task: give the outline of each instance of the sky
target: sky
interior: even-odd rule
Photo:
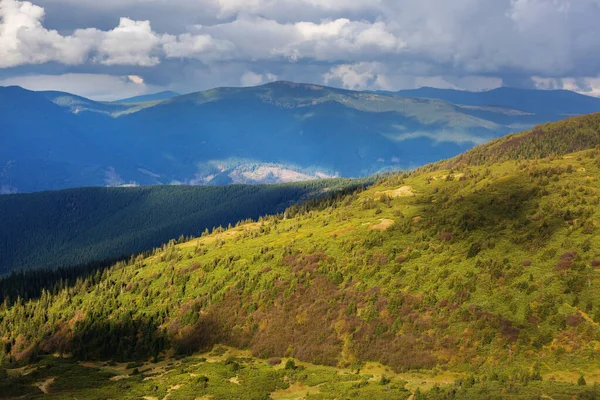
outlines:
[[[251,86],[278,80],[321,84],[359,90],[398,90],[427,86],[468,90],[486,90],[501,86],[548,89],[566,89],[600,97],[600,0],[36,0],[30,1],[0,0],[0,85],[18,85],[34,90],[62,90],[99,100],[109,100],[165,90],[187,93],[222,86]]]

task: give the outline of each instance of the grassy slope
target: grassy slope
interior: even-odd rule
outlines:
[[[66,267],[117,258],[148,250],[169,240],[181,236],[199,236],[204,229],[227,225],[248,218],[255,219],[262,215],[280,212],[294,203],[320,194],[325,190],[335,191],[362,184],[368,181],[334,179],[295,184],[213,187],[167,186],[140,188],[86,188],[28,194],[0,196],[0,263],[0,274],[19,269]]]
[[[400,400],[409,398],[410,392],[404,388],[407,382],[390,371],[385,372],[392,380],[381,382],[381,372],[366,371],[359,374],[354,371],[329,368],[295,361],[293,369],[285,360],[256,360],[247,352],[224,348],[219,346],[214,351],[180,359],[168,359],[150,363],[128,364],[93,362],[77,364],[71,361],[48,357],[24,370],[9,370],[10,385],[0,386],[6,393],[10,390],[14,396],[30,392],[30,398],[61,399],[70,394],[76,395],[78,399],[121,398],[125,399],[161,398],[178,399],[210,398],[217,399],[271,399],[281,400],[301,398],[309,394],[311,399],[331,399],[341,397],[366,400],[374,398],[385,400]],[[35,385],[41,385],[53,378],[52,383],[45,388],[50,393],[44,394]],[[141,373],[136,375],[135,368]]]
[[[182,244],[165,246],[150,257],[119,265],[92,280],[1,312],[0,335],[5,343],[3,359],[26,360],[37,352],[73,352],[77,358],[132,358],[168,350],[186,354],[221,342],[248,349],[257,357],[288,356],[323,364],[360,368],[365,361],[379,361],[397,371],[421,369],[439,372],[445,370],[476,376],[464,382],[456,398],[489,398],[502,393],[502,398],[531,398],[550,393],[553,399],[572,399],[580,388],[547,382],[551,376],[574,383],[579,375],[598,376],[600,336],[600,302],[597,297],[600,260],[599,220],[600,170],[598,149],[537,160],[508,161],[483,166],[454,163],[454,170],[423,170],[407,176],[390,177],[368,190],[308,212],[289,211],[286,219],[269,218]],[[545,381],[523,384],[543,374]],[[429,398],[443,398],[436,391]]]
[[[537,126],[533,129],[522,133],[514,134],[493,141],[489,143],[475,148],[470,151],[447,162],[442,161],[440,164],[447,167],[456,164],[482,165],[504,161],[524,159],[537,159],[555,155],[562,155],[595,147],[600,145],[600,113],[596,113],[579,117],[571,118],[562,121]]]

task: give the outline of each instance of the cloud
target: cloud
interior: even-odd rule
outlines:
[[[132,82],[138,84],[144,84],[144,80],[142,77],[135,75],[129,75],[127,78]]]
[[[80,31],[69,37],[61,36],[57,31],[44,28],[41,23],[44,16],[44,9],[29,2],[22,2],[11,0],[0,0],[0,68],[12,67],[23,64],[34,64],[52,61],[59,61],[65,64],[79,64],[84,62],[94,40],[87,32]]]
[[[185,0],[170,1],[140,0],[0,0],[0,69],[13,68],[11,74],[17,74],[22,66],[45,65],[48,71],[128,75],[133,73],[150,82],[155,76],[170,77],[175,85],[206,87],[237,82],[248,71],[261,76],[272,73],[283,79],[330,83],[350,88],[395,89],[425,85],[469,89],[490,88],[502,83],[537,86],[532,77],[561,81],[564,86],[597,96],[595,77],[600,75],[600,2],[596,0],[423,0]],[[246,83],[269,79],[248,75],[242,80]],[[79,18],[66,18],[75,11]],[[51,65],[65,66],[62,70]]]
[[[27,1],[7,0],[0,0],[0,67],[12,67],[24,64],[39,64],[53,61],[65,64],[84,64],[88,59],[106,65],[128,65],[151,66],[159,63],[158,57],[151,55],[162,39],[152,31],[149,21],[135,21],[122,17],[118,26],[110,31],[101,31],[95,28],[79,29],[68,35],[61,35],[58,31],[46,29],[42,24],[45,13],[44,9]]]
[[[384,22],[353,21],[343,18],[332,20],[325,19],[318,22],[301,22],[283,23],[258,17],[242,16],[233,21],[206,27],[199,27],[200,31],[213,37],[224,39],[234,44],[236,49],[233,58],[256,61],[283,60],[297,62],[303,59],[330,62],[369,59],[384,57],[388,54],[398,54],[406,44],[392,33],[390,27]]]
[[[261,85],[262,84],[275,81],[277,80],[277,76],[268,72],[263,74],[258,74],[251,71],[246,71],[240,79],[240,84],[244,87]]]
[[[119,26],[114,29],[107,32],[93,31],[98,36],[97,51],[97,61],[106,65],[128,65],[151,66],[157,65],[160,62],[158,57],[153,55],[162,39],[160,36],[153,32],[149,21],[134,21],[128,18],[121,18]]]
[[[387,90],[391,90],[389,83],[384,71],[385,67],[383,64],[374,62],[363,62],[355,64],[345,64],[332,67],[328,72],[323,75],[324,81],[327,84],[339,85],[347,89],[356,90],[363,90],[369,88]]]
[[[229,41],[223,40],[216,40],[208,34],[198,34],[194,35],[187,33],[177,36],[167,36],[164,40],[163,48],[166,58],[191,58],[200,60],[206,62],[212,62],[222,60],[231,59],[235,52],[235,45]]]
[[[531,77],[534,84],[537,89],[550,90],[568,90],[578,92],[578,93],[590,96],[600,97],[600,75],[597,77],[567,78],[555,78]]]

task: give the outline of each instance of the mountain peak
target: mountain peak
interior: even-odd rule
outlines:
[[[315,90],[322,90],[326,88],[325,86],[306,83],[299,83],[290,81],[280,80],[281,81],[276,81],[268,83],[262,86],[276,86],[274,87],[280,86],[284,86],[292,88],[299,88]]]

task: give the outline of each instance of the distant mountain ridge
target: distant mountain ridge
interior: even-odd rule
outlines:
[[[577,115],[598,112],[600,105],[600,98],[593,97],[566,90],[541,90],[504,87],[482,92],[473,92],[448,89],[440,89],[427,87],[417,89],[396,91],[396,94],[405,97],[438,99],[461,105],[498,107],[515,109],[527,112],[542,114]]]
[[[166,184],[217,185],[236,183],[266,183],[289,182],[332,177],[360,177],[391,170],[409,169],[454,156],[474,146],[513,132],[531,128],[535,124],[562,119],[566,111],[600,111],[600,100],[567,92],[532,92],[528,97],[540,99],[540,105],[531,106],[515,99],[513,107],[508,107],[515,96],[500,96],[505,101],[479,100],[479,96],[499,97],[503,90],[483,94],[460,92],[454,103],[438,98],[424,98],[425,91],[400,94],[363,92],[289,82],[275,82],[264,85],[242,88],[219,88],[155,101],[133,102],[97,102],[63,92],[34,92],[15,87],[0,88],[0,124],[7,133],[0,138],[0,193],[27,192],[89,186],[155,185]],[[558,107],[560,98],[576,98],[567,107]],[[435,91],[439,97],[447,97],[454,92]]]
[[[152,101],[158,101],[165,100],[176,97],[181,96],[181,94],[173,91],[162,91],[162,92],[132,97],[115,101],[114,103],[136,103]]]

